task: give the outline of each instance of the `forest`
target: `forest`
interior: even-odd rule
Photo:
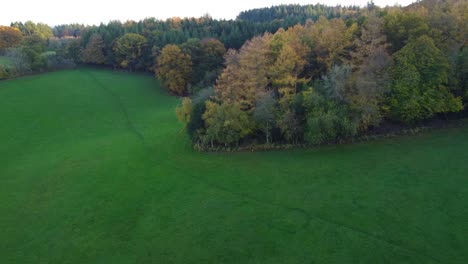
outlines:
[[[379,7],[371,2],[365,7],[312,5],[285,5],[244,11],[234,20],[216,20],[208,15],[198,18],[173,18],[165,20],[150,18],[139,21],[115,21],[95,26],[72,24],[51,27],[45,24],[30,22],[14,22],[9,26],[0,26],[0,80],[34,73],[75,67],[80,64],[111,67],[117,70],[151,72],[171,94],[183,97],[176,111],[178,119],[182,122],[196,149],[202,150],[283,144],[298,145],[313,145],[345,142],[367,134],[389,123],[405,126],[414,126],[430,120],[466,116],[465,106],[468,101],[468,3],[463,0],[424,0],[405,7]]]

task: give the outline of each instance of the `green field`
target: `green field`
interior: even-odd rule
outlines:
[[[194,152],[174,113],[179,99],[167,95],[152,76],[88,69],[81,69],[33,76],[0,83],[0,263],[301,263],[466,263],[468,256],[468,129],[447,129],[412,137],[406,137],[361,144],[322,147],[317,149],[259,153],[240,153],[230,154]]]

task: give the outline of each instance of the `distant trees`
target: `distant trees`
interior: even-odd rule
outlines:
[[[28,21],[23,24],[22,22],[15,22],[11,24],[11,27],[14,27],[19,29],[25,37],[30,37],[32,36],[37,37],[41,39],[46,40],[53,37],[53,33],[52,28],[47,25],[48,24],[41,23],[37,23],[37,24],[31,21]]]
[[[53,28],[53,33],[55,37],[62,38],[70,37],[75,38],[80,37],[82,33],[86,28],[83,24],[66,24],[62,25],[58,25]]]
[[[329,6],[321,4],[309,5],[304,5],[292,4],[290,5],[281,5],[269,7],[254,9],[241,12],[238,16],[237,19],[244,21],[250,21],[260,23],[265,23],[273,21],[284,21],[287,23],[286,27],[300,23],[304,23],[308,19],[317,20],[321,15],[328,19],[339,18],[354,18],[359,16],[360,6],[351,6],[347,7],[341,6]]]
[[[187,86],[189,83],[192,71],[192,63],[190,55],[185,54],[178,46],[174,45],[166,45],[162,50],[160,55],[157,60],[156,76],[161,80],[164,86],[171,92],[177,95],[183,95],[187,93]]]

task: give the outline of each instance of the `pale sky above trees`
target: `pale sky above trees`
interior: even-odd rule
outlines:
[[[4,1],[0,10],[0,25],[8,25],[14,21],[20,21],[24,22],[28,20],[46,23],[52,26],[59,24],[73,23],[96,24],[113,20],[138,20],[148,17],[153,17],[164,19],[175,16],[184,17],[198,17],[208,13],[214,18],[219,18],[234,19],[240,11],[256,8],[282,4],[314,4],[319,2],[333,6],[338,4],[345,5],[365,5],[368,0],[330,0],[326,1],[308,0],[233,0],[226,1],[222,0],[170,0],[166,1],[148,0],[86,0],[74,1],[52,0],[25,0],[21,1]],[[382,6],[398,4],[406,6],[415,0],[374,0],[375,4]]]

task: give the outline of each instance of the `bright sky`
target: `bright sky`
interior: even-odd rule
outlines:
[[[52,26],[59,24],[73,23],[96,24],[113,20],[139,20],[148,17],[155,17],[161,19],[177,16],[182,17],[199,17],[207,13],[216,18],[234,19],[240,11],[256,8],[282,4],[314,4],[318,2],[334,6],[338,4],[345,5],[365,5],[368,0],[285,0],[197,0],[166,0],[162,1],[152,0],[80,0],[76,1],[64,0],[17,0],[13,1],[4,1],[1,6],[0,13],[0,25],[8,25],[13,21],[20,21],[24,22],[28,20],[46,23]],[[373,0],[376,5],[382,6],[398,4],[404,6],[416,1],[414,0]]]

